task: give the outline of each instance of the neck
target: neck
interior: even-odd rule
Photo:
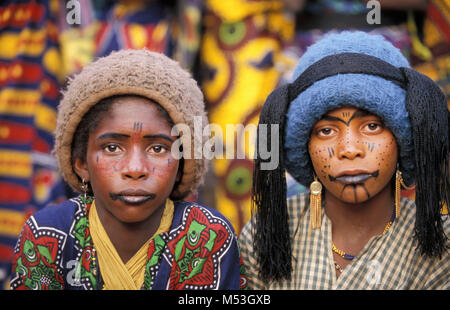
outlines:
[[[162,215],[163,215],[165,203],[164,203],[149,217],[142,222],[132,223],[126,223],[119,220],[105,208],[99,207],[96,201],[97,210],[99,218],[107,234],[123,262],[126,263],[153,235],[157,230],[160,224]]]
[[[391,187],[387,186],[385,189],[365,202],[355,204],[343,202],[328,192],[325,193],[325,212],[332,222],[333,232],[333,238],[352,240],[361,242],[362,240],[368,241],[371,237],[382,233],[392,216],[394,208],[394,201]]]

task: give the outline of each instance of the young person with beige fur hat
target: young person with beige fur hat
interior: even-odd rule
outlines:
[[[240,261],[236,238],[231,224],[218,212],[208,207],[181,200],[192,193],[202,183],[207,164],[204,158],[195,158],[187,153],[197,141],[180,138],[173,126],[179,124],[187,125],[193,131],[195,117],[203,119],[203,125],[207,124],[202,93],[193,79],[174,61],[163,55],[146,50],[125,50],[115,52],[88,65],[70,82],[59,107],[54,151],[63,177],[81,195],[57,205],[48,207],[31,216],[25,224],[15,249],[11,289],[240,289]],[[182,157],[175,157],[172,148],[180,141]]]

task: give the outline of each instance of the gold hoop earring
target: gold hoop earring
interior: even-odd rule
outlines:
[[[401,187],[406,188],[404,189],[410,190],[414,188],[414,185],[408,187],[404,182],[403,180],[401,171],[400,171],[397,166],[396,174],[395,185],[395,217],[399,219],[400,213],[400,205],[401,191]]]
[[[321,226],[321,210],[322,204],[321,200],[322,192],[322,185],[318,180],[316,176],[314,176],[314,180],[310,185],[310,224],[313,229],[320,228]]]

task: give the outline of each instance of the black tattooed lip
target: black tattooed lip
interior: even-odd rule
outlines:
[[[111,193],[109,194],[111,199],[114,200],[119,200],[129,205],[139,205],[156,198],[156,194],[145,191],[139,190],[131,190],[127,191],[123,191],[119,193]]]
[[[345,184],[356,184],[365,182],[367,180],[372,177],[376,178],[379,174],[379,170],[374,171],[376,172],[370,173],[361,173],[353,175],[344,174],[337,177],[332,177],[334,176],[329,175],[329,178],[331,182],[337,182]]]

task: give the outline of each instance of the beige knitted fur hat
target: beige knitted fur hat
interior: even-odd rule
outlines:
[[[194,145],[203,145],[208,138],[207,136],[195,137],[194,132],[194,117],[202,119],[202,128],[208,124],[204,104],[203,95],[195,80],[175,61],[162,54],[144,50],[123,50],[112,53],[89,64],[77,75],[70,81],[58,108],[57,124],[55,132],[55,142],[54,153],[57,159],[62,176],[74,190],[81,192],[81,180],[74,171],[71,162],[71,149],[73,137],[79,123],[89,109],[103,99],[116,95],[139,95],[150,99],[161,105],[168,113],[175,124],[185,124],[189,126],[191,131],[190,147],[185,149],[194,150]],[[196,159],[193,155],[185,156],[183,173],[181,182],[172,192],[171,197],[175,199],[181,199],[196,191],[197,187],[203,182],[203,178],[207,168],[207,162],[205,158]]]

